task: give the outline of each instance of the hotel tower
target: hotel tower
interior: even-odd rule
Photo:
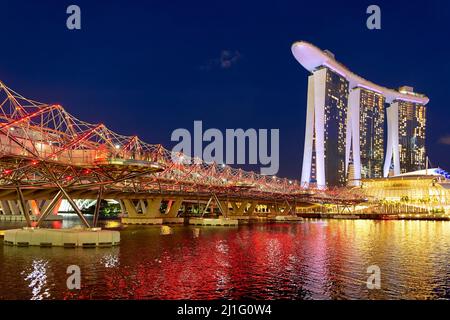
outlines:
[[[322,50],[307,42],[295,42],[291,49],[297,61],[311,73],[308,79],[307,109],[302,173],[301,182],[305,186],[315,182],[319,188],[331,186],[343,186],[349,183],[358,184],[361,179],[386,177],[391,174],[396,175],[402,173],[421,169],[425,167],[425,126],[426,122],[425,107],[429,100],[426,96],[415,93],[412,87],[402,87],[398,90],[389,89],[373,83],[355,74],[337,61],[331,52]],[[386,117],[387,119],[387,138],[384,130]],[[386,137],[386,153],[384,149]]]

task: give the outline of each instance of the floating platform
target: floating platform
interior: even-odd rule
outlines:
[[[140,217],[122,217],[120,221],[124,224],[128,224],[147,225],[153,225],[172,224],[183,224],[184,222],[184,218],[174,217],[151,218]]]
[[[267,223],[268,221],[267,217],[243,215],[239,216],[234,216],[233,214],[232,219],[237,219],[240,225],[241,224],[245,224],[262,223]]]
[[[0,215],[0,221],[26,221],[25,216],[21,215]],[[50,215],[44,220],[47,221],[62,221],[63,219],[63,217],[59,215]],[[36,221],[40,218],[36,216],[30,216],[30,217],[32,221]]]
[[[184,222],[184,218],[174,217],[169,217],[167,218],[163,218],[163,224],[183,224]]]
[[[302,217],[292,216],[274,216],[276,217],[271,217],[271,220],[277,222],[300,222],[304,220]]]
[[[135,217],[122,217],[120,221],[124,224],[137,225],[162,225],[163,223],[163,218],[153,218]]]
[[[239,222],[238,221],[237,219],[225,218],[191,218],[189,219],[189,223],[190,225],[211,226],[237,226]]]
[[[0,221],[26,221],[25,217],[21,215],[0,215]]]
[[[360,216],[356,215],[348,214],[343,214],[339,215],[333,215],[332,218],[335,219],[360,219]]]
[[[4,244],[24,247],[29,246],[51,247],[55,246],[56,247],[73,248],[78,247],[88,248],[97,247],[110,247],[120,245],[120,232],[116,231],[95,229],[60,229],[30,228],[24,228],[22,229],[13,229],[4,231]]]

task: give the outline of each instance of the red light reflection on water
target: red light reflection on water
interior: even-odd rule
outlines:
[[[0,273],[0,299],[27,299],[32,297],[32,289],[23,279],[23,274],[29,274],[36,259],[44,262],[46,282],[41,289],[50,294],[48,298],[65,299],[273,299],[421,299],[449,298],[448,273],[448,262],[450,258],[450,223],[440,222],[364,221],[309,221],[304,223],[243,226],[238,228],[196,228],[199,233],[188,227],[174,227],[171,235],[161,235],[159,227],[126,227],[121,232],[121,245],[115,248],[81,249],[51,248],[53,249],[4,247],[3,256],[3,267],[6,272]],[[73,264],[80,266],[82,273],[82,290],[68,290],[66,286],[66,267]],[[367,290],[367,267],[374,264],[378,265],[382,271],[382,290]],[[60,229],[63,223],[55,221],[51,225]]]
[[[128,261],[123,255],[120,263],[130,265],[123,269],[120,275],[107,275],[108,290],[116,290],[117,294],[132,295],[134,299],[149,298],[172,299],[191,299],[244,298],[248,297],[269,299],[283,296],[284,292],[295,290],[295,282],[303,282],[302,275],[306,270],[311,273],[309,278],[321,285],[332,277],[333,269],[340,269],[340,262],[335,266],[329,264],[326,260],[339,258],[328,249],[335,247],[338,251],[341,246],[339,237],[332,239],[328,229],[322,225],[312,225],[306,232],[294,225],[280,225],[267,227],[243,228],[239,230],[222,231],[217,233],[204,231],[198,239],[184,237],[174,241],[170,237],[161,240],[159,250],[150,250],[157,254],[150,255],[150,252],[142,252]],[[122,245],[121,252],[126,249]],[[307,268],[302,265],[310,264]]]

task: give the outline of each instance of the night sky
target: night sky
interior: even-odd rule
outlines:
[[[333,52],[337,59],[356,73],[378,84],[394,88],[406,84],[429,96],[427,131],[428,154],[433,165],[450,170],[450,1],[269,1],[172,1],[46,1],[0,0],[0,79],[11,88],[29,98],[44,102],[61,104],[76,117],[92,123],[103,123],[116,132],[127,135],[138,135],[148,143],[161,143],[170,149],[175,144],[169,140],[175,128],[193,129],[193,120],[202,120],[205,128],[280,128],[280,175],[299,179],[301,172],[308,72],[296,62],[290,51],[293,42],[303,40]],[[66,28],[66,7],[71,4],[80,5],[82,14],[82,30],[72,32]],[[366,29],[366,7],[374,3],[381,7],[382,30]]]

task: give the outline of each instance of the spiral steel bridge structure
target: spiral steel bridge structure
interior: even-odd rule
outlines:
[[[130,217],[142,213],[158,217],[160,204],[165,199],[170,201],[169,214],[176,217],[183,201],[201,201],[209,206],[213,200],[224,216],[234,208],[234,212],[252,214],[258,204],[264,203],[285,213],[291,212],[295,203],[322,203],[330,201],[341,203],[355,203],[363,201],[362,197],[347,189],[316,190],[312,185],[305,189],[298,181],[258,174],[215,163],[210,163],[178,153],[174,153],[157,144],[148,144],[136,136],[126,136],[115,133],[102,124],[92,124],[78,119],[64,109],[61,105],[41,103],[24,97],[0,82],[0,202],[3,214],[14,207],[25,217],[29,226],[33,225],[29,213],[39,217],[34,224],[38,226],[65,197],[85,225],[90,226],[73,199],[108,199],[119,200]],[[97,222],[99,207],[97,204],[94,219],[94,226]]]

